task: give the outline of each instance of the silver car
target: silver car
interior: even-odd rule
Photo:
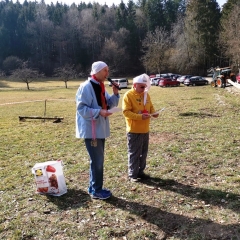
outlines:
[[[112,81],[117,83],[120,89],[125,88],[129,87],[128,86],[128,80],[125,78],[122,78],[118,79],[112,79]],[[113,84],[109,83],[109,87],[110,86]]]

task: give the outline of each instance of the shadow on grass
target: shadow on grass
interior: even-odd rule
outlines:
[[[190,112],[186,112],[184,113],[180,113],[179,116],[186,117],[197,117],[201,118],[210,117],[220,117],[219,115],[215,115],[206,113],[202,113]]]
[[[238,213],[240,213],[240,205],[239,198],[240,200],[240,195],[235,194],[218,190],[215,190],[200,188],[188,185],[185,185],[174,180],[170,179],[151,178],[151,179],[144,181],[141,183],[146,184],[154,187],[163,189],[168,191],[172,191],[191,198],[200,200],[205,201],[205,204],[209,204],[221,207],[222,208],[227,208],[232,210]]]
[[[160,239],[166,239],[171,236],[178,237],[178,239],[222,239],[220,240],[229,239],[240,239],[240,224],[235,224],[221,225],[210,220],[201,218],[182,216],[184,215],[164,211],[157,207],[144,204],[137,202],[128,201],[128,200],[113,196],[106,202],[116,208],[121,209],[158,227],[158,231],[162,232],[163,238]],[[157,178],[152,178],[149,180],[141,183],[162,188],[166,190],[172,191],[195,198],[203,200],[211,204],[225,206],[220,203],[223,196],[226,196],[227,193],[223,192],[197,188],[181,184],[173,180],[165,180]],[[70,208],[88,208],[91,201],[92,201],[87,192],[77,189],[69,189],[67,193],[59,197],[47,196],[52,203],[58,206],[59,209],[66,210]],[[125,221],[135,223],[133,222],[138,220],[133,217],[129,216],[129,218]],[[113,228],[111,235],[120,234],[118,229]],[[231,194],[230,198],[235,199],[239,197],[238,195]],[[238,206],[234,206],[233,210],[239,212]],[[94,200],[98,202],[102,200]]]
[[[88,202],[92,200],[91,199],[88,193],[79,189],[68,189],[67,193],[63,195],[58,197],[49,195],[46,195],[49,201],[58,206],[59,209],[64,210],[69,209],[69,207],[73,208],[88,207]]]
[[[166,239],[171,236],[178,237],[178,239],[235,239],[239,239],[240,235],[240,225],[238,224],[221,225],[210,220],[198,218],[194,217],[192,218],[179,214],[167,212],[160,209],[156,207],[143,204],[135,202],[131,202],[124,199],[121,199],[113,196],[107,201],[112,205],[125,211],[129,211],[129,213],[140,217],[146,221],[157,226],[160,230],[164,232],[165,237],[160,239]]]

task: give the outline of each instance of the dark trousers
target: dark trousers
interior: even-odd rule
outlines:
[[[128,176],[132,178],[136,178],[143,173],[143,172],[146,167],[146,160],[148,151],[149,137],[149,133],[127,133],[127,137],[128,155]]]

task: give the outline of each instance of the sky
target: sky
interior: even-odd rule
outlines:
[[[76,3],[74,4],[79,4],[81,2],[86,2],[84,3],[93,2],[97,2],[102,5],[106,4],[105,3],[109,6],[110,6],[114,3],[115,5],[119,5],[121,1],[122,0],[45,0],[46,5],[47,4],[51,4],[51,1],[54,5],[57,1],[60,3],[61,3],[65,4],[70,5],[74,2]],[[217,0],[218,3],[220,7],[225,3],[228,1],[226,0]],[[23,0],[19,0],[20,3],[22,3],[25,1]],[[126,3],[129,1],[127,0],[123,0],[124,3]],[[35,1],[40,2],[42,0],[37,0]],[[29,1],[33,1],[35,0],[27,0]]]

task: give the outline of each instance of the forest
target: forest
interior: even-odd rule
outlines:
[[[103,60],[109,65],[111,76],[125,76],[134,75],[145,72],[149,74],[167,72],[173,72],[181,74],[197,74],[205,75],[208,68],[218,66],[222,67],[231,66],[234,72],[239,72],[240,56],[240,0],[228,0],[221,9],[216,0],[141,0],[135,1],[129,0],[127,4],[122,2],[118,5],[107,6],[96,3],[84,3],[67,5],[59,3],[48,5],[43,0],[39,3],[25,0],[23,4],[6,0],[0,2],[0,76],[10,75],[17,69],[28,68],[46,76],[55,76],[60,69],[70,68],[80,76],[88,76],[91,65],[94,61]]]

